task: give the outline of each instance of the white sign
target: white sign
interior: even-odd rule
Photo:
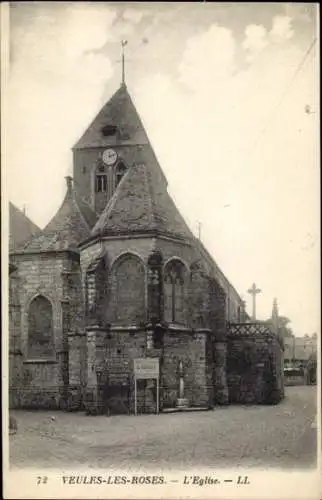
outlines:
[[[139,358],[134,360],[134,374],[136,379],[154,379],[159,377],[159,358]]]
[[[159,358],[138,358],[134,360],[134,373],[135,377],[134,378],[135,386],[134,391],[135,389],[135,415],[137,415],[137,379],[156,379],[157,388],[156,401],[156,413],[159,413]]]

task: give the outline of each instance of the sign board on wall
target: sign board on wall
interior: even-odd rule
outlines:
[[[136,379],[152,379],[159,378],[159,358],[138,358],[134,360],[134,374]]]

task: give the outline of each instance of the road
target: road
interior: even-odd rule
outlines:
[[[223,467],[308,468],[315,466],[316,454],[316,429],[313,424],[316,417],[316,387],[286,387],[286,398],[281,404],[274,406],[230,406],[226,408],[217,408],[212,411],[134,416],[86,416],[82,413],[15,411],[19,427],[17,435],[10,436],[10,467],[60,467],[67,466],[101,468],[135,469],[140,468],[165,470],[171,468],[179,470],[195,467],[219,468]]]

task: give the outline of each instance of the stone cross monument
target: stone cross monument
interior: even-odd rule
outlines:
[[[258,289],[255,283],[253,283],[252,287],[248,290],[248,294],[249,292],[252,296],[252,320],[255,321],[256,319],[256,295],[262,292],[261,291],[259,288]]]

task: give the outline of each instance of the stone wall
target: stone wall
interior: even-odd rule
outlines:
[[[206,407],[210,406],[211,390],[211,384],[207,374],[207,358],[206,345],[208,332],[199,331],[194,333],[190,331],[170,330],[165,333],[164,338],[164,347],[161,382],[162,394],[163,399],[162,404],[163,407],[175,407],[177,398],[179,397],[179,364],[181,359],[183,367],[184,391],[184,397],[189,401],[189,406]]]
[[[80,270],[76,255],[65,252],[49,252],[40,254],[14,254],[12,258],[17,267],[16,275],[19,282],[19,288],[17,292],[17,300],[20,306],[20,315],[19,334],[15,338],[15,348],[21,352],[21,372],[17,392],[20,406],[26,408],[61,408],[64,404],[67,395],[68,385],[68,331],[71,324],[75,328],[80,324],[81,312],[83,305],[80,296]],[[28,348],[28,335],[29,327],[28,314],[31,301],[39,295],[43,295],[52,304],[53,322],[53,348],[51,356],[31,358]]]
[[[238,331],[230,329],[228,333],[227,344],[227,377],[229,392],[229,401],[232,403],[254,404],[258,403],[269,404],[277,403],[284,397],[284,391],[282,369],[282,362],[283,354],[282,347],[277,336],[273,333],[256,324],[238,324]]]
[[[87,341],[85,332],[77,332],[69,332],[68,337],[68,342],[69,350],[68,361],[69,377],[68,394],[66,404],[66,409],[70,411],[73,410],[83,409],[84,400],[84,396],[87,380]]]
[[[9,364],[9,408],[16,408],[20,406],[20,384],[22,376],[22,356],[20,340],[21,318],[21,311],[19,291],[19,277],[17,272],[14,268],[9,277],[9,298],[8,302],[9,314]]]
[[[211,337],[212,364],[213,384],[214,389],[213,394],[213,405],[224,405],[228,403],[227,371],[227,334],[226,311],[226,295],[221,286],[213,279],[209,282],[211,302],[212,305],[210,313],[210,328],[213,333]]]
[[[184,263],[188,277],[186,285],[185,306],[187,319],[186,326],[193,328],[209,328],[212,315],[216,315],[218,310],[226,311],[226,303],[224,299],[225,293],[217,283],[216,287],[221,292],[210,291],[210,279],[208,273],[209,269],[195,259],[199,256],[194,249],[188,245],[175,241],[149,238],[136,238],[132,239],[106,240],[90,247],[84,248],[81,252],[81,262],[83,286],[85,288],[86,274],[97,258],[101,258],[105,263],[105,280],[100,280],[105,292],[100,294],[94,292],[93,296],[101,296],[101,301],[97,301],[95,314],[93,319],[94,323],[99,321],[102,325],[106,324],[115,323],[115,309],[113,301],[117,294],[118,288],[126,289],[128,280],[126,273],[115,281],[115,266],[123,256],[129,255],[141,260],[145,267],[145,282],[137,284],[145,287],[138,299],[142,308],[141,303],[144,297],[146,313],[141,319],[143,323],[148,319],[148,262],[152,255],[158,253],[162,261],[161,274],[169,259],[174,258],[179,259]],[[125,326],[135,324],[132,317],[124,317],[119,323]],[[117,307],[122,310],[126,316],[126,312],[129,308],[118,302]],[[226,322],[224,313],[221,320]],[[133,293],[133,299],[137,295]],[[162,316],[159,320],[165,320]],[[218,330],[217,324],[214,330]]]
[[[188,399],[190,406],[209,406],[212,388],[211,379],[208,375],[206,363],[207,359],[206,345],[208,332],[175,331],[171,330],[164,332],[162,343],[152,348],[147,348],[147,335],[144,329],[136,328],[131,330],[121,329],[115,329],[89,328],[87,332],[87,348],[88,358],[85,406],[89,412],[134,413],[134,379],[133,362],[134,358],[151,357],[158,357],[160,361],[160,409],[168,407],[174,407],[179,396],[179,362],[182,361],[185,387],[184,397]],[[138,413],[146,412],[150,413],[156,412],[156,386],[154,381],[137,381],[137,407]]]
[[[23,373],[20,388],[20,406],[23,408],[29,408],[56,409],[60,408],[60,390],[62,386],[62,381],[60,365],[58,361],[49,361],[41,362],[40,360],[31,362],[25,361],[23,363]]]

